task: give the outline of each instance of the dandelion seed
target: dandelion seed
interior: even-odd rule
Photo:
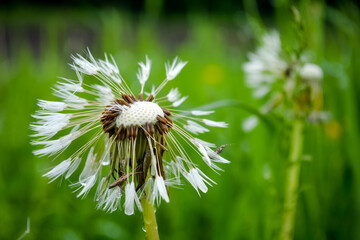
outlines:
[[[166,80],[157,88],[153,87],[148,96],[144,97],[145,84],[149,78],[151,66],[151,62],[147,55],[145,63],[140,62],[137,76],[141,86],[141,91],[136,97],[123,79],[113,57],[111,63],[105,54],[105,60],[96,60],[88,51],[88,59],[79,55],[73,56],[73,62],[71,66],[76,72],[78,80],[63,79],[65,82],[59,82],[54,90],[54,95],[62,99],[62,101],[50,101],[40,100],[38,105],[42,109],[33,116],[37,121],[30,126],[34,132],[33,136],[38,138],[31,143],[45,146],[33,152],[37,155],[67,155],[66,160],[61,162],[50,171],[43,175],[53,181],[62,176],[67,180],[80,166],[84,166],[77,182],[72,185],[77,193],[77,197],[86,197],[91,190],[97,184],[95,196],[98,208],[108,212],[113,212],[123,205],[125,213],[129,215],[134,214],[136,208],[141,209],[140,198],[145,196],[153,204],[160,204],[161,200],[169,203],[168,187],[180,185],[180,175],[184,176],[198,192],[206,192],[212,181],[194,164],[183,146],[187,145],[214,170],[219,170],[218,163],[230,163],[226,159],[222,158],[216,150],[214,145],[191,135],[211,131],[202,125],[213,127],[227,127],[226,122],[218,122],[197,117],[210,114],[215,111],[185,111],[178,109],[168,109],[160,105],[178,107],[188,98],[181,96],[177,88],[172,89],[169,93],[162,97],[155,97],[167,82],[175,78],[186,64],[176,58],[171,64],[166,64]],[[72,143],[77,144],[83,143],[75,152],[65,151]],[[94,78],[98,81],[95,85],[85,84],[88,78]],[[106,175],[102,174],[107,171]]]
[[[173,107],[177,107],[181,105],[188,97],[186,96],[176,101],[172,104]]]
[[[182,69],[187,63],[188,62],[179,61],[178,63],[178,58],[176,57],[171,65],[169,64],[170,63],[166,64],[166,72],[167,80],[169,80],[169,81],[173,79],[179,74]]]
[[[143,92],[145,84],[149,77],[151,65],[151,61],[149,60],[147,56],[146,57],[146,62],[145,64],[141,62],[139,64],[140,68],[138,73],[137,76],[138,79],[141,85],[141,95]]]
[[[191,114],[196,116],[207,115],[214,113],[214,111],[205,111],[193,110],[195,111],[191,111]]]
[[[48,101],[43,100],[39,100],[39,101],[38,105],[43,109],[50,112],[57,112],[65,110],[66,104],[62,102]]]
[[[250,132],[257,126],[259,122],[258,117],[257,117],[253,115],[251,116],[250,116],[244,120],[242,124],[242,128],[244,132]]]
[[[228,126],[228,124],[224,122],[218,122],[206,119],[201,120],[208,126],[215,127],[227,128]]]
[[[180,93],[176,87],[175,89],[171,89],[169,93],[166,95],[168,100],[168,101],[173,102],[177,101],[180,97],[181,96]]]
[[[199,193],[198,190],[199,190],[205,193],[209,190],[208,189],[206,185],[207,184],[211,186],[212,185],[208,182],[210,181],[214,183],[211,179],[207,177],[204,173],[197,168],[193,168],[188,172],[183,173],[184,177],[188,180],[198,193]]]
[[[318,82],[322,80],[323,76],[323,72],[321,68],[318,65],[310,63],[307,63],[301,68],[300,73],[300,74],[304,80],[309,81],[313,81]]]
[[[50,182],[54,181],[55,180],[66,172],[69,168],[71,164],[71,159],[69,159],[60,163],[60,164],[56,166],[50,171],[43,175],[45,177],[47,177],[51,179]]]
[[[184,128],[190,132],[196,134],[203,133],[211,131],[210,130],[195,122],[191,120],[189,120],[187,121],[188,125],[184,125]]]

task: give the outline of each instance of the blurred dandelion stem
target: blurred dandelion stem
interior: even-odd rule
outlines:
[[[145,224],[146,239],[149,240],[159,240],[158,227],[156,219],[155,210],[154,206],[151,203],[146,196],[143,196],[141,199],[141,203],[143,210],[144,226]]]
[[[299,181],[300,166],[301,162],[300,161],[302,153],[303,143],[303,131],[304,123],[302,119],[296,118],[293,123],[292,128],[289,157],[289,164],[286,175],[286,187],[285,191],[284,212],[281,234],[280,239],[285,240],[289,240],[293,238],[294,230],[294,226],[297,204],[298,191]]]

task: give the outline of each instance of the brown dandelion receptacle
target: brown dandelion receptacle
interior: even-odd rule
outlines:
[[[118,159],[120,149],[116,147],[110,158],[111,170],[111,175],[114,179],[113,183],[109,185],[109,189],[116,187],[116,186],[123,187],[123,183],[132,176],[132,172],[126,173],[126,163],[131,164],[135,162],[136,166],[130,166],[135,168],[136,186],[136,190],[139,190],[144,184],[151,171],[151,154],[149,148],[149,139],[155,140],[155,146],[153,146],[153,154],[156,158],[156,163],[155,167],[165,181],[166,177],[163,168],[162,157],[165,151],[167,151],[165,135],[169,132],[173,125],[169,109],[159,107],[157,104],[152,102],[154,98],[152,94],[144,101],[142,93],[137,100],[134,95],[122,94],[122,99],[115,99],[111,104],[107,105],[100,118],[103,130],[109,137],[112,141],[117,142],[122,146],[125,141],[136,145],[136,153],[125,161]],[[131,124],[126,122],[126,119],[120,119],[124,112],[131,112],[134,106],[138,104],[137,111],[143,107],[151,107],[160,112],[157,115],[156,112],[145,113],[144,116],[136,116],[132,118]],[[137,159],[132,159],[135,155]]]

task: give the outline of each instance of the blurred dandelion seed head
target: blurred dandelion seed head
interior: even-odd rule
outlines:
[[[68,179],[80,165],[84,167],[77,182],[71,185],[78,191],[77,197],[85,197],[97,183],[96,196],[98,207],[111,213],[120,207],[123,194],[124,212],[129,215],[134,213],[135,206],[141,211],[140,197],[146,197],[154,204],[163,201],[169,202],[168,186],[178,185],[182,174],[198,192],[207,192],[207,186],[214,182],[202,172],[190,158],[191,153],[185,150],[185,146],[196,154],[213,170],[220,170],[219,163],[230,163],[219,155],[223,149],[212,149],[216,146],[193,136],[210,131],[207,127],[227,127],[226,123],[199,118],[215,111],[185,111],[178,108],[188,97],[182,97],[176,87],[164,96],[158,97],[159,93],[168,82],[176,77],[187,63],[176,58],[172,63],[165,64],[166,78],[159,86],[144,96],[144,88],[150,74],[151,62],[147,55],[145,63],[140,62],[137,76],[142,89],[136,98],[122,77],[113,57],[105,55],[105,60],[96,60],[89,51],[87,59],[80,55],[73,56],[73,62],[71,66],[77,74],[78,80],[64,79],[55,86],[54,95],[61,98],[60,102],[39,100],[39,105],[42,109],[32,116],[37,120],[31,126],[36,139],[31,143],[44,146],[33,153],[37,155],[54,155],[59,158],[66,154],[66,149],[74,142],[85,142],[82,146],[44,175],[52,181],[63,176]],[[87,80],[91,78],[98,83],[92,84]]]
[[[253,97],[260,99],[265,99],[266,103],[262,107],[262,113],[265,114],[280,108],[282,112],[287,116],[294,117],[291,113],[295,108],[300,109],[300,115],[320,115],[309,113],[314,110],[318,112],[322,110],[321,103],[322,96],[321,94],[322,90],[321,81],[323,77],[322,69],[318,65],[306,62],[301,58],[293,60],[291,56],[285,59],[285,50],[283,52],[279,32],[273,31],[263,36],[262,45],[254,52],[248,55],[249,61],[242,66],[246,76],[246,83],[249,88],[253,89]],[[296,103],[300,106],[295,106]]]

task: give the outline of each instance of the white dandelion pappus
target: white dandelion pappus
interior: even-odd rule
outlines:
[[[305,63],[303,67],[301,68],[300,73],[301,77],[306,81],[311,82],[311,81],[318,82],[322,80],[323,76],[323,72],[321,68],[318,65],[310,63]]]
[[[71,164],[71,159],[67,159],[69,160],[65,160],[56,166],[51,170],[42,176],[52,179],[48,182],[50,183],[57,179],[59,177],[63,175],[69,168]]]
[[[35,155],[55,155],[56,160],[66,154],[66,158],[45,175],[51,182],[62,176],[67,180],[78,169],[82,161],[84,166],[77,182],[71,185],[76,188],[77,197],[85,197],[97,183],[95,197],[98,208],[111,213],[119,208],[123,199],[124,212],[129,215],[134,214],[136,206],[141,212],[140,198],[145,197],[153,204],[158,204],[163,200],[169,203],[168,187],[180,184],[180,175],[184,176],[197,191],[207,192],[207,186],[214,182],[209,178],[193,163],[185,149],[186,145],[202,159],[214,170],[220,170],[216,163],[230,163],[219,155],[223,148],[213,149],[216,146],[192,135],[211,131],[202,125],[223,128],[229,126],[224,122],[218,122],[197,117],[214,113],[214,111],[202,111],[198,110],[186,111],[176,108],[188,97],[182,97],[177,88],[172,89],[169,93],[161,97],[157,96],[165,85],[176,77],[187,63],[175,58],[171,65],[166,63],[166,78],[161,84],[144,97],[144,88],[150,74],[151,62],[147,55],[145,63],[140,62],[137,76],[142,89],[136,98],[122,77],[112,57],[110,62],[106,54],[104,60],[96,60],[88,51],[88,58],[79,55],[73,56],[71,67],[75,70],[78,80],[64,79],[55,86],[54,95],[62,99],[61,101],[51,101],[39,100],[38,104],[41,109],[33,117],[37,120],[31,126],[36,138],[31,144],[44,146],[34,151]],[[75,142],[80,148],[70,153],[66,149]]]
[[[272,85],[279,79],[283,79],[288,66],[286,62],[282,59],[280,55],[282,50],[281,47],[281,43],[279,33],[275,31],[265,35],[263,39],[263,45],[257,49],[255,53],[251,53],[248,55],[249,61],[243,65],[243,70],[245,71],[246,79],[246,83],[249,87],[254,89],[253,96],[256,98],[261,98],[269,94],[272,90]]]
[[[244,132],[250,132],[258,125],[259,121],[258,117],[254,115],[252,115],[242,121],[242,128]]]
[[[191,114],[196,116],[207,115],[214,113],[214,111],[205,111],[195,110],[190,112],[192,113]]]
[[[66,105],[66,103],[62,102],[51,101],[39,100],[38,106],[47,111],[52,112],[56,112],[63,111],[65,109]]]
[[[179,61],[178,63],[178,58],[176,57],[170,67],[170,63],[169,63],[165,65],[166,71],[166,75],[168,81],[172,80],[179,74],[182,69],[187,63],[188,62]]]
[[[140,68],[138,72],[137,77],[141,85],[141,93],[143,93],[144,88],[145,84],[149,77],[151,66],[151,62],[148,57],[147,55],[146,57],[146,62],[145,64],[141,62],[139,64]]]

